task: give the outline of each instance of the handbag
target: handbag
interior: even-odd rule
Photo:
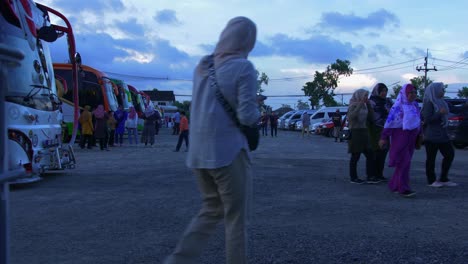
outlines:
[[[351,130],[342,130],[340,134],[340,138],[343,140],[350,140],[351,138]]]
[[[256,123],[250,126],[241,124],[237,117],[237,116],[233,108],[225,98],[220,90],[216,80],[214,65],[213,61],[210,66],[209,71],[210,75],[209,76],[211,80],[211,87],[215,89],[215,94],[217,99],[221,104],[225,110],[235,123],[236,125],[244,135],[246,137],[250,151],[256,150],[259,144],[260,134],[258,125]]]

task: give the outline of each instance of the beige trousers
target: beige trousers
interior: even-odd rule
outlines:
[[[241,151],[231,165],[216,169],[195,169],[194,172],[196,176],[203,201],[202,207],[197,215],[193,218],[172,254],[165,261],[166,264],[179,264],[204,263],[198,259],[205,245],[207,245],[210,236],[215,232],[217,224],[224,219],[225,227],[226,264],[243,264],[247,263],[247,215],[251,185],[250,164],[246,151]]]

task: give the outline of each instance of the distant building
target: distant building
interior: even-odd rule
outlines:
[[[175,100],[175,96],[173,91],[162,91],[154,90],[152,91],[144,91],[145,93],[149,95],[151,100],[155,105],[160,106],[171,106],[174,104]]]

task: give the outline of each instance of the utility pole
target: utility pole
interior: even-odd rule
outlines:
[[[416,69],[418,72],[422,70],[425,72],[424,79],[424,89],[426,89],[427,85],[427,72],[432,70],[437,71],[436,67],[435,66],[432,68],[427,68],[428,53],[428,49],[427,48],[427,53],[425,59],[424,68],[423,68],[420,66],[416,67]]]

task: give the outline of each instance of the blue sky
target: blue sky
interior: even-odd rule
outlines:
[[[377,82],[405,84],[410,78],[424,74],[416,70],[416,66],[423,66],[427,50],[429,50],[428,67],[436,67],[439,71],[430,71],[427,76],[433,80],[447,83],[452,90],[468,82],[468,38],[462,18],[466,16],[467,1],[457,0],[444,2],[428,0],[424,1],[380,0],[343,1],[293,0],[222,1],[98,0],[44,0],[39,2],[58,10],[68,17],[75,32],[76,44],[85,64],[111,74],[142,90],[173,90],[177,94],[190,94],[193,69],[201,56],[211,53],[220,33],[230,18],[240,15],[250,17],[258,26],[258,40],[250,58],[260,72],[265,72],[271,79],[269,85],[264,87],[266,95],[300,95],[302,86],[313,79],[314,71],[322,71],[337,59],[348,59],[355,72],[352,76],[341,79],[336,92],[350,93],[358,88],[370,88]],[[65,43],[62,39],[53,44],[53,60],[59,62],[66,62]],[[293,106],[300,97],[279,98],[273,97],[266,101],[275,108],[285,102]],[[186,100],[190,97],[178,97],[179,100]]]

